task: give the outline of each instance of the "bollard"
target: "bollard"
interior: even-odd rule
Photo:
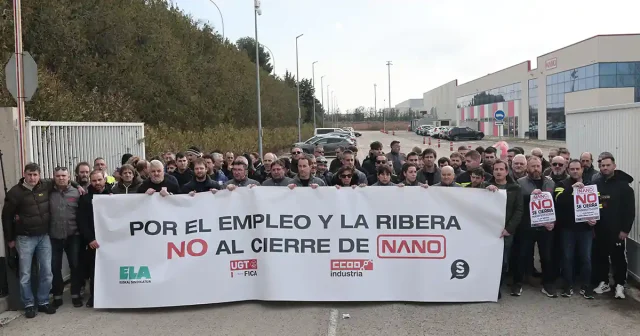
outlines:
[[[450,151],[453,151],[453,143],[451,140],[450,145]]]
[[[426,137],[423,137],[423,145],[426,144]]]
[[[429,137],[428,145],[431,146],[431,137]]]
[[[438,140],[438,148],[442,147],[441,146],[441,143],[439,142],[441,142],[439,138]]]
[[[472,148],[472,146],[470,145],[468,145],[468,150],[471,150]]]
[[[392,135],[396,136],[395,135],[395,130],[393,130],[392,133]]]

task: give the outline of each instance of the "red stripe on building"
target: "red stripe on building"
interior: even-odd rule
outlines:
[[[515,101],[509,101],[508,103],[508,107],[507,116],[510,117],[515,117]]]
[[[485,131],[485,122],[480,122],[480,131],[484,133]]]
[[[465,120],[464,115],[464,108],[461,108],[460,111],[460,120],[463,121]]]
[[[479,111],[480,117],[478,118],[482,119],[485,118],[485,105],[480,105],[480,113]]]
[[[475,106],[471,106],[473,107],[470,107],[470,119],[473,119],[471,120],[475,119]]]

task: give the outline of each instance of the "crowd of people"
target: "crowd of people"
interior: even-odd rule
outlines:
[[[626,241],[635,217],[634,194],[630,184],[634,178],[616,168],[614,156],[606,151],[597,158],[599,170],[594,169],[592,154],[584,153],[574,160],[566,148],[549,150],[548,161],[538,147],[526,155],[521,147],[509,148],[503,160],[495,147],[470,149],[462,145],[448,157],[437,158],[436,150],[415,148],[407,154],[400,152],[400,142],[392,141],[390,153],[384,153],[382,143],[372,142],[365,160],[357,160],[357,147],[338,148],[336,159],[329,162],[322,146],[315,147],[313,153],[306,153],[300,148],[292,148],[289,157],[278,157],[272,152],[261,157],[256,152],[237,156],[231,152],[214,151],[207,155],[194,146],[182,153],[167,152],[150,160],[126,154],[122,157],[121,166],[111,173],[104,158],[96,158],[93,163],[81,162],[71,171],[66,167],[55,167],[53,179],[44,179],[39,164],[29,163],[24,168],[24,177],[7,193],[2,214],[3,230],[8,246],[16,249],[19,261],[20,294],[27,318],[34,318],[38,312],[53,314],[63,303],[62,257],[65,251],[70,269],[70,290],[73,307],[93,307],[93,283],[96,251],[100,246],[95,236],[92,202],[94,195],[145,193],[162,195],[187,194],[260,186],[357,188],[369,186],[482,188],[491,191],[505,190],[507,195],[505,227],[498,235],[505,240],[501,287],[507,278],[511,279],[511,296],[521,296],[524,277],[542,277],[542,294],[552,298],[558,297],[556,284],[561,283],[561,297],[573,296],[575,285],[580,285],[580,295],[587,299],[613,290],[609,282],[609,268],[613,267],[615,298],[624,299],[627,274]],[[586,185],[597,185],[601,207],[599,221],[579,222],[574,221],[573,190]],[[556,222],[533,227],[526,207],[531,195],[549,191],[555,198]],[[35,298],[31,284],[31,268],[34,255],[40,270]],[[538,246],[541,268],[540,273],[534,266],[534,245]],[[82,300],[87,279],[91,287],[86,303]]]

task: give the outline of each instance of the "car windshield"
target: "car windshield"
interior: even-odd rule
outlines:
[[[325,134],[335,132],[335,129],[316,129],[316,134]]]

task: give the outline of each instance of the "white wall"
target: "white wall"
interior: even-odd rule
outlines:
[[[424,110],[429,111],[434,107],[436,110],[438,120],[450,120],[455,123],[456,119],[456,90],[457,80],[454,80],[443,85],[433,89],[423,94],[423,104]]]
[[[613,105],[633,103],[634,101],[634,88],[602,88],[600,89],[596,89],[567,93],[565,95],[565,111]]]

